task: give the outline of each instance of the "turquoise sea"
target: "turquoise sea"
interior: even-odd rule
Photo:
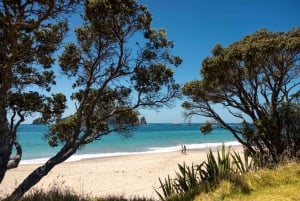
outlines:
[[[100,140],[94,142],[83,147],[67,161],[73,161],[91,158],[124,155],[143,153],[167,152],[174,151],[178,151],[181,149],[181,145],[185,144],[188,150],[195,149],[199,149],[212,148],[220,145],[225,142],[228,145],[237,145],[239,144],[232,135],[227,130],[220,128],[214,129],[212,133],[207,135],[200,134],[200,124],[165,124],[148,124],[139,126],[132,134],[131,138],[125,138],[115,133],[105,136]],[[49,146],[45,137],[47,133],[48,127],[44,125],[21,125],[18,131],[18,138],[21,144],[22,144],[23,152],[22,164],[30,164],[44,162],[55,154],[60,149],[57,147],[53,148]]]

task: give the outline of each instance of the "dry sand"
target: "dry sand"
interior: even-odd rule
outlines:
[[[200,164],[206,157],[208,150],[188,150],[186,156],[179,152],[157,153],[132,155],[92,159],[73,162],[66,162],[56,166],[53,170],[38,183],[33,189],[39,189],[48,190],[54,187],[65,188],[70,189],[81,195],[97,196],[116,195],[122,195],[126,197],[131,197],[135,195],[140,196],[144,196],[150,198],[158,198],[154,190],[159,188],[159,178],[163,179],[169,175],[173,178],[178,168],[178,164],[186,163],[187,165]],[[30,173],[41,164],[36,164],[32,165],[21,165],[16,169],[8,171],[4,179],[0,185],[0,197],[8,194]],[[235,146],[231,148],[240,152],[243,148],[240,146]]]

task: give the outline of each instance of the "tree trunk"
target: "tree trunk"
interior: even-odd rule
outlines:
[[[15,201],[20,200],[25,193],[31,188],[35,185],[45,176],[51,171],[51,169],[60,163],[61,163],[67,159],[75,153],[78,147],[78,144],[73,145],[69,144],[65,144],[61,150],[53,157],[48,160],[45,164],[41,166],[36,169],[29,175],[27,177],[14,191],[7,199],[7,200],[11,201]]]
[[[9,161],[12,152],[13,144],[13,137],[8,127],[9,126],[8,123],[6,116],[6,112],[3,101],[1,105],[0,106],[0,183],[1,183],[4,177],[7,170],[7,165]]]
[[[7,170],[14,168],[17,168],[21,160],[22,156],[22,148],[18,141],[16,140],[14,140],[14,144],[13,142],[15,149],[16,147],[16,153],[15,157],[11,158],[10,159],[7,165]]]
[[[7,165],[9,161],[11,155],[12,149],[12,140],[11,140],[9,135],[1,130],[0,131],[0,167],[0,183],[1,183],[4,177],[7,170]]]

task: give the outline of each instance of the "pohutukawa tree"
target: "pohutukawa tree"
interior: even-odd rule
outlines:
[[[212,51],[212,56],[205,58],[202,63],[201,74],[201,80],[196,80],[186,83],[183,89],[183,94],[189,99],[181,105],[186,109],[186,116],[190,117],[194,115],[199,115],[211,118],[225,128],[229,130],[240,143],[245,146],[252,155],[260,154],[267,157],[268,162],[278,162],[280,158],[288,153],[290,157],[295,157],[300,149],[299,145],[300,139],[299,127],[295,126],[299,120],[299,107],[296,107],[296,91],[299,95],[300,75],[300,29],[296,28],[286,32],[269,32],[265,30],[261,30],[239,41],[232,44],[226,48],[220,45],[216,45]],[[214,109],[214,105],[222,105],[233,116],[240,120],[241,126],[232,126]],[[289,110],[292,111],[289,113],[282,113]]]
[[[77,42],[66,44],[63,52],[59,58],[59,65],[63,74],[73,80],[73,93],[71,98],[76,106],[75,113],[62,120],[60,115],[52,115],[54,109],[60,109],[57,113],[61,114],[61,109],[65,109],[65,97],[62,95],[46,104],[42,108],[42,118],[45,122],[52,123],[49,129],[49,145],[54,146],[61,145],[60,151],[46,162],[31,173],[15,190],[10,197],[14,199],[20,197],[50,171],[53,167],[69,158],[80,147],[96,140],[100,140],[102,136],[115,132],[127,136],[138,123],[139,108],[158,108],[170,105],[172,100],[181,94],[179,85],[175,83],[170,66],[178,66],[183,61],[177,56],[171,55],[170,50],[173,46],[172,41],[167,40],[165,30],[151,28],[151,15],[147,8],[133,0],[102,0],[94,1],[90,0],[85,2],[85,14],[83,18],[84,24],[75,30]]]
[[[54,61],[53,53],[58,49],[68,30],[66,18],[70,13],[74,12],[80,0],[72,0],[58,1],[54,0],[44,1],[29,1],[21,0],[17,1],[3,0],[0,3],[0,102],[0,183],[1,183],[7,170],[18,166],[22,156],[22,148],[17,138],[17,129],[27,116],[34,112],[40,112],[48,105],[48,115],[60,116],[64,108],[64,96],[58,94],[48,97],[38,93],[35,89],[45,90],[49,91],[51,87],[55,82],[55,76],[51,68]],[[16,155],[12,156],[12,149],[16,147]]]

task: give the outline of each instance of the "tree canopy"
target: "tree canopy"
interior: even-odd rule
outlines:
[[[15,125],[15,132],[12,136],[10,125],[7,121],[7,111],[17,109],[16,113],[22,121],[25,117],[22,112],[40,112],[42,116],[42,121],[50,124],[48,137],[50,146],[62,145],[60,151],[46,162],[31,173],[16,189],[11,196],[14,199],[19,198],[34,185],[56,165],[64,161],[76,152],[78,148],[112,132],[117,132],[126,136],[138,124],[139,118],[138,108],[158,108],[171,105],[172,100],[180,96],[180,87],[174,80],[171,66],[179,66],[182,61],[179,57],[171,54],[170,50],[175,44],[167,39],[165,30],[151,27],[152,16],[145,6],[139,4],[133,0],[101,0],[95,1],[89,0],[84,3],[83,25],[75,29],[77,40],[66,44],[58,60],[62,75],[71,78],[73,90],[71,98],[76,107],[76,111],[66,118],[61,118],[66,106],[67,97],[63,94],[54,94],[50,97],[46,97],[38,93],[25,89],[27,85],[36,84],[50,90],[48,83],[55,84],[54,75],[52,68],[54,60],[52,53],[60,47],[63,37],[68,30],[66,21],[61,21],[57,24],[53,23],[42,24],[38,26],[32,26],[32,29],[16,30],[16,42],[20,42],[23,49],[14,53],[15,57],[25,57],[21,64],[14,60],[6,71],[9,62],[5,60],[1,68],[1,75],[4,79],[7,74],[17,77],[1,92],[6,101],[2,100],[1,126],[6,125],[3,138],[17,142]],[[40,3],[22,2],[16,4],[3,1],[0,17],[11,17],[6,13],[6,10],[20,14],[23,8],[47,10],[50,6],[58,4],[66,4],[67,1],[49,1],[51,5]],[[43,18],[49,20],[57,16],[55,10],[49,9],[50,15]],[[15,18],[25,21],[29,14],[24,14]],[[42,13],[28,20],[28,23],[35,22]],[[4,43],[0,45],[8,49],[14,45]],[[12,147],[8,150],[2,150],[10,156]],[[3,165],[7,165],[8,161],[2,161]],[[22,81],[17,88],[15,83]],[[8,50],[6,57],[11,58]],[[61,10],[60,14],[65,14],[65,10]],[[7,29],[3,29],[1,35],[5,33]],[[37,12],[29,9],[28,13],[33,12]],[[72,5],[76,1],[69,1]],[[26,96],[28,101],[24,102]]]
[[[74,11],[79,4],[80,0],[73,0],[57,1],[53,0],[45,1],[10,1],[4,0],[0,2],[0,90],[0,176],[1,183],[7,169],[18,167],[22,155],[22,148],[19,143],[17,137],[17,128],[26,118],[30,114],[43,111],[47,104],[49,115],[53,115],[59,117],[64,108],[58,108],[56,107],[66,100],[59,94],[47,97],[40,93],[37,89],[49,91],[55,82],[55,76],[52,67],[55,60],[53,55],[58,49],[68,30],[66,17]],[[15,157],[11,156],[13,147],[16,147],[17,153]]]
[[[240,143],[244,145],[253,155],[259,153],[264,155],[270,153],[269,161],[277,162],[279,158],[291,148],[291,143],[299,142],[299,134],[292,133],[286,127],[285,120],[291,119],[290,112],[286,117],[282,117],[284,109],[294,110],[296,106],[290,107],[295,101],[295,97],[293,94],[299,93],[300,77],[300,29],[296,28],[286,32],[270,32],[266,30],[260,30],[232,44],[227,48],[217,44],[212,51],[212,56],[206,58],[202,61],[201,76],[201,80],[196,80],[186,83],[183,88],[183,94],[189,99],[181,105],[186,109],[186,116],[201,115],[212,119],[222,126],[230,131]],[[233,116],[240,120],[242,124],[238,127],[230,125],[214,108],[214,105],[222,105]],[[293,146],[296,150],[291,151],[295,154],[300,148]]]

